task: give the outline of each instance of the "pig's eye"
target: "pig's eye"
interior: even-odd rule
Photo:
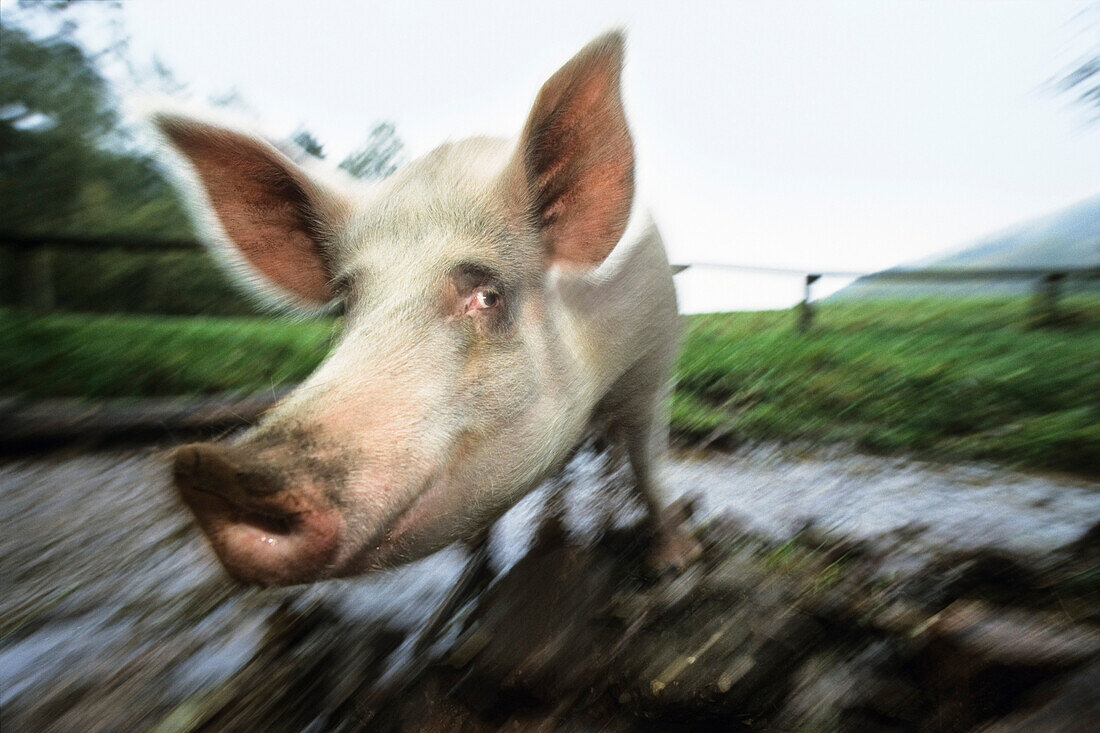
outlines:
[[[500,297],[498,292],[490,288],[479,288],[474,295],[474,308],[479,309],[486,309],[495,307],[499,303]]]
[[[465,323],[481,328],[500,330],[505,324],[504,315],[507,311],[511,299],[510,292],[499,275],[493,268],[475,263],[462,263],[450,271],[445,306],[448,310],[448,320],[463,319]]]

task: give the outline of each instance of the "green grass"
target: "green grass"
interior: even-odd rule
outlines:
[[[1073,298],[1066,302],[1070,325],[1046,329],[1027,328],[1027,300],[923,301],[830,304],[821,308],[815,329],[803,336],[793,331],[790,311],[704,315],[690,318],[679,368],[679,386],[672,406],[674,430],[690,439],[720,438],[730,442],[749,440],[801,440],[849,443],[868,450],[916,452],[951,458],[980,458],[1025,467],[1100,472],[1100,298]]]
[[[124,398],[128,397],[190,395],[224,392],[252,392],[302,380],[321,362],[329,347],[334,330],[333,322],[295,322],[258,318],[207,318],[119,315],[55,314],[43,317],[31,317],[0,309],[0,395],[43,397]]]
[[[672,413],[673,431],[689,441],[799,440],[842,443],[880,452],[913,452],[948,458],[985,459],[1018,466],[1100,473],[1100,297],[1067,299],[1071,325],[1046,329],[1028,329],[1026,300],[883,302],[823,305],[811,333],[797,334],[790,311],[705,315],[688,317]],[[0,309],[0,395],[106,398],[255,391],[302,380],[327,353],[335,328],[332,322],[294,322],[248,318],[179,318],[58,314],[36,318]]]

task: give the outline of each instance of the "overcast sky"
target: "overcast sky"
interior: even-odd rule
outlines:
[[[362,142],[375,120],[392,119],[412,155],[423,154],[441,141],[479,133],[516,134],[542,81],[589,39],[613,25],[628,29],[625,101],[638,148],[640,197],[653,209],[674,260],[724,262],[806,268],[873,270],[913,260],[1100,193],[1100,123],[1088,124],[1089,113],[1047,84],[1100,39],[1100,10],[1084,1],[946,2],[667,2],[358,2],[282,0],[127,1],[124,14],[136,57],[156,54],[201,96],[236,87],[274,135],[284,135],[304,123],[337,159]],[[690,272],[677,277],[686,310],[784,306],[800,295],[797,281]]]

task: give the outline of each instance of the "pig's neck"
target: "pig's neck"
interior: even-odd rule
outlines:
[[[628,368],[668,343],[668,328],[677,329],[677,308],[670,268],[661,238],[647,211],[637,206],[622,239],[604,263],[594,271],[582,274],[554,273],[550,283],[560,305],[559,336],[572,358],[581,378],[575,381],[583,390],[592,389],[592,399],[598,400]]]

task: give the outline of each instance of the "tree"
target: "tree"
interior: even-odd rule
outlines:
[[[1096,109],[1100,112],[1100,38],[1097,38],[1097,43],[1093,51],[1084,57],[1067,73],[1058,80],[1058,85],[1062,91],[1076,94],[1079,102]],[[1100,29],[1100,21],[1094,16],[1091,28],[1094,32]],[[1091,12],[1100,17],[1100,2],[1092,5]]]
[[[24,29],[2,21],[0,31],[4,39],[0,47],[0,221],[7,230],[50,232],[96,232],[121,231],[181,234],[187,230],[183,210],[149,158],[132,148],[121,131],[116,102],[108,84],[82,47],[62,33],[35,39]]]
[[[395,125],[391,122],[379,122],[369,134],[367,141],[362,148],[350,154],[340,163],[339,167],[359,179],[378,179],[387,177],[395,171],[402,162],[400,154],[404,147],[403,143],[397,135]]]
[[[1063,78],[1061,84],[1064,91],[1077,93],[1079,101],[1087,105],[1100,108],[1100,52],[1095,57],[1083,60],[1077,67]]]
[[[25,2],[0,20],[0,230],[23,234],[102,234],[149,235],[149,239],[189,237],[191,228],[176,194],[119,111],[119,89],[151,87],[179,95],[188,91],[165,64],[154,58],[151,65],[133,64],[117,4],[52,0],[48,2]],[[118,250],[99,252],[61,250],[50,252],[59,306],[84,310],[135,310],[152,312],[241,314],[253,311],[249,303],[231,289],[209,258],[198,252],[139,254]],[[364,148],[347,159],[353,175],[381,177],[394,171],[402,145],[391,124],[377,125]],[[13,249],[0,246],[0,304],[9,303],[17,291]],[[323,158],[323,144],[303,126],[293,135],[299,150]],[[239,93],[234,89],[211,101],[217,105],[248,111]],[[82,23],[109,23],[108,32],[82,33]]]
[[[325,158],[324,147],[313,134],[304,128],[299,128],[299,130],[292,135],[291,140],[304,152],[316,158],[321,159]]]

